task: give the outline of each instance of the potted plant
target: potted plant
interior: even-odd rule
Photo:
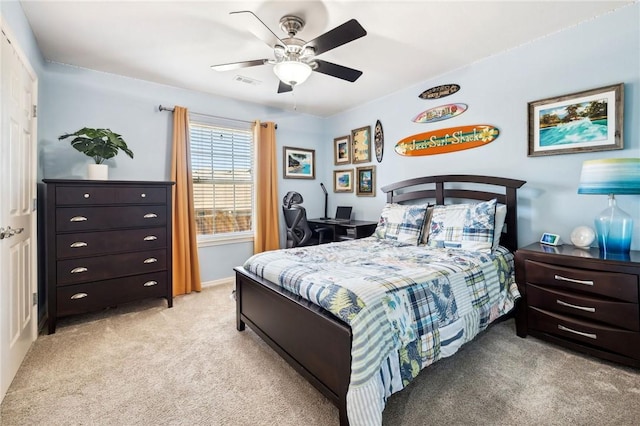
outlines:
[[[89,165],[89,179],[104,180],[108,179],[108,169],[107,165],[103,164],[104,160],[109,159],[117,155],[120,150],[124,151],[129,157],[134,158],[133,153],[119,134],[113,132],[109,129],[94,129],[85,127],[73,133],[61,135],[58,140],[74,137],[71,141],[71,145],[77,150],[92,158],[95,163]]]

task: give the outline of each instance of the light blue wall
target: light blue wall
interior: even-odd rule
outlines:
[[[57,136],[86,127],[107,127],[121,134],[134,154],[134,160],[121,154],[106,162],[110,166],[109,178],[115,180],[169,180],[172,132],[172,113],[159,111],[158,105],[172,107],[179,104],[194,112],[245,120],[273,121],[277,123],[278,161],[281,167],[283,145],[315,149],[318,155],[324,156],[322,142],[325,138],[321,120],[316,117],[269,108],[263,106],[99,72],[49,63],[43,78],[41,112],[42,130],[39,136],[39,165],[42,178],[86,178],[86,166],[92,160],[72,148],[67,140],[59,141]],[[231,276],[233,267],[240,265],[252,254],[252,242],[199,248],[202,280],[209,281]],[[295,190],[305,194],[321,190],[315,181],[285,180],[280,176],[280,199],[289,190]],[[308,197],[305,204],[311,213],[321,208],[317,197]],[[281,222],[281,240],[284,241],[284,228]]]
[[[640,156],[640,4],[634,5],[492,57],[330,118],[327,127],[334,131],[330,138],[348,134],[351,129],[374,124],[377,119],[381,119],[385,134],[385,149],[382,163],[376,163],[378,188],[402,179],[435,174],[486,174],[526,180],[527,184],[519,191],[519,246],[539,240],[543,231],[558,233],[564,241],[569,242],[572,228],[584,224],[593,227],[593,218],[607,206],[607,196],[578,195],[577,190],[582,162],[590,159]],[[528,132],[527,109],[528,102],[614,84],[625,83],[624,124],[624,150],[558,155],[542,157],[527,157]],[[410,135],[436,129],[469,124],[491,124],[502,131],[498,139],[486,146],[459,152],[419,157],[402,157],[393,151],[396,142]],[[385,201],[384,195],[379,191],[377,197],[357,197],[351,194],[336,194],[331,199],[332,208],[337,204],[353,204],[356,218],[375,220]],[[434,106],[454,102],[467,103],[470,109],[459,117],[432,124],[416,124],[410,120],[421,112]],[[640,195],[617,196],[619,206],[635,218],[632,247],[640,250]],[[455,82],[462,87],[458,93],[439,100],[421,100],[417,95],[430,87]],[[332,153],[327,152],[324,160],[330,165]]]
[[[278,125],[278,163],[281,171],[283,145],[316,149],[316,180],[283,179],[279,172],[280,199],[289,189],[303,193],[309,216],[321,216],[323,208],[323,197],[319,182],[332,189],[333,169],[333,138],[348,134],[352,129],[382,121],[385,133],[385,153],[382,163],[372,162],[377,168],[377,187],[402,179],[434,174],[467,173],[499,175],[528,181],[520,192],[520,245],[535,241],[543,231],[559,233],[567,242],[571,229],[580,224],[592,224],[593,217],[606,206],[606,197],[576,195],[581,163],[587,159],[640,156],[640,5],[634,5],[420,84],[327,119],[320,118],[93,71],[44,62],[18,2],[2,2],[0,11],[40,76],[39,153],[39,177],[85,177],[85,166],[89,161],[56,137],[84,126],[108,127],[122,134],[136,155],[133,160],[122,154],[111,160],[111,179],[166,180],[169,175],[171,113],[157,111],[158,105],[182,105],[196,112],[248,120],[275,121]],[[531,158],[527,157],[527,102],[612,84],[625,82],[625,150]],[[405,136],[437,128],[479,123],[493,124],[501,130],[501,137],[487,146],[462,152],[415,158],[401,157],[393,152],[394,144]],[[471,109],[461,116],[436,125],[419,125],[409,121],[413,116],[441,102],[419,100],[417,95],[427,88],[446,83],[458,83],[462,88],[460,92],[441,101],[467,103]],[[231,270],[252,254],[252,243],[200,248],[203,281],[231,277]],[[352,194],[333,194],[330,189],[329,212],[333,212],[336,205],[354,205],[354,218],[376,220],[385,201],[381,192],[375,197],[357,197]],[[619,206],[640,219],[639,196],[619,196]],[[635,220],[633,248],[640,249],[640,220]]]

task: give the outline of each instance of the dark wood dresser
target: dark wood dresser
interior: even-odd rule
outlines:
[[[94,311],[124,303],[152,297],[165,297],[172,308],[172,245],[171,240],[172,182],[114,181],[44,179],[40,189],[42,224],[43,228],[40,243],[44,245],[44,289],[47,293],[46,312],[49,333],[55,333],[57,318],[69,315]]]
[[[597,248],[582,249],[569,245],[554,247],[536,243],[516,251],[516,278],[522,297],[516,312],[517,333],[521,338],[530,335],[601,358],[640,368],[640,312],[639,308],[640,252],[634,251],[624,255],[601,255]]]

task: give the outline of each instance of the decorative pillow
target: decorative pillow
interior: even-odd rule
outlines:
[[[422,236],[419,245],[427,245],[428,241],[430,225],[434,207],[434,205],[429,205],[426,212],[423,231],[422,232]]]
[[[485,252],[491,252],[494,238],[496,206],[496,198],[489,201],[475,204],[438,205],[434,207],[429,232],[428,245],[432,247],[455,248]]]
[[[377,226],[374,235],[380,239],[387,239],[414,245],[417,245],[423,230],[426,212],[428,205],[404,205],[387,203],[383,209]]]
[[[506,205],[502,204],[496,204],[496,211],[494,232],[494,236],[493,240],[492,251],[498,248],[501,235],[504,227],[507,211]]]

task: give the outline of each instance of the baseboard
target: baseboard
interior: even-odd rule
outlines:
[[[230,277],[210,281],[202,282],[201,285],[203,288],[208,287],[223,285],[229,284],[233,284],[234,282],[234,277],[232,276]]]

